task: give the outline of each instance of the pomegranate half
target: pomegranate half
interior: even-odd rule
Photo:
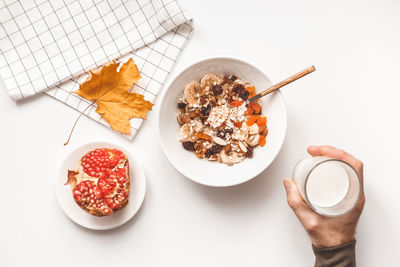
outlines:
[[[130,189],[129,166],[128,158],[124,153],[117,149],[103,148],[99,148],[91,151],[84,155],[81,159],[76,170],[68,170],[68,178],[66,184],[70,185],[72,190],[72,194],[75,201],[82,209],[90,214],[97,216],[107,216],[125,207],[128,203]]]

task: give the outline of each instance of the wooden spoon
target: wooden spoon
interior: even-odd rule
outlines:
[[[288,84],[296,80],[313,72],[316,70],[314,66],[313,65],[309,67],[286,79],[264,91],[248,99],[248,103],[250,103],[270,93],[275,91]]]

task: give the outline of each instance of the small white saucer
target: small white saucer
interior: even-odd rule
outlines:
[[[56,193],[59,204],[70,219],[76,223],[86,228],[94,230],[106,230],[118,227],[130,220],[137,212],[142,204],[144,199],[146,188],[146,178],[143,170],[139,163],[131,153],[119,146],[108,142],[92,142],[73,149],[63,161],[60,166],[56,183]],[[130,189],[129,202],[127,206],[109,216],[98,217],[88,214],[77,205],[73,198],[70,185],[65,185],[67,178],[67,171],[76,169],[80,159],[85,153],[97,148],[117,148],[127,155],[129,162]]]

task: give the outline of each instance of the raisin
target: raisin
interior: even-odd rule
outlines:
[[[224,132],[228,134],[232,134],[233,133],[233,129],[231,128],[228,128],[224,129]]]
[[[245,154],[246,157],[251,158],[253,157],[253,148],[250,146],[247,147],[247,152]]]
[[[178,102],[178,107],[179,109],[183,109],[188,105],[185,103],[181,102],[179,104]]]
[[[233,87],[233,91],[238,94],[242,93],[240,92],[246,91],[243,85],[241,84],[237,84]]]
[[[239,92],[239,97],[243,99],[245,101],[247,100],[249,96],[249,92],[246,90],[242,91]]]
[[[199,98],[201,105],[205,105],[207,103],[207,99],[204,97],[200,97],[200,100]]]
[[[214,154],[216,154],[220,152],[222,148],[222,146],[218,144],[214,145],[211,147],[211,152]]]
[[[213,154],[211,150],[207,150],[205,153],[205,157],[209,158],[212,156],[210,155],[214,155]]]
[[[190,141],[184,141],[186,142],[182,142],[182,146],[185,147],[183,148],[189,151],[193,151],[195,150],[194,145],[194,143]]]
[[[219,85],[213,85],[211,89],[214,95],[217,95],[215,96],[222,94],[223,90],[221,86]]]
[[[226,133],[226,132],[219,130],[218,129],[217,136],[218,137],[224,139],[225,139],[226,135],[225,137]]]
[[[228,79],[226,76],[224,76],[221,81],[220,84],[221,86],[227,83]]]
[[[210,104],[209,106],[208,104],[206,107],[202,107],[201,110],[202,115],[207,116],[209,116],[211,108]]]
[[[237,76],[233,75],[230,75],[228,79],[228,82],[232,83],[233,82],[237,79]]]

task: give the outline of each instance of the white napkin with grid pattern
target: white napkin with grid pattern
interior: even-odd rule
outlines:
[[[72,93],[86,77],[89,69],[95,68],[115,59],[126,61],[130,56],[134,59],[143,77],[133,90],[144,94],[147,99],[153,101],[192,32],[191,19],[175,0],[89,0],[85,1],[73,0],[28,0],[24,1],[0,0],[0,74],[12,99],[16,101],[46,91],[46,93],[80,111],[87,107],[87,101]],[[84,114],[106,125],[108,124],[94,111],[96,107],[92,107]],[[133,133],[139,129],[142,121],[134,118],[131,122]]]

